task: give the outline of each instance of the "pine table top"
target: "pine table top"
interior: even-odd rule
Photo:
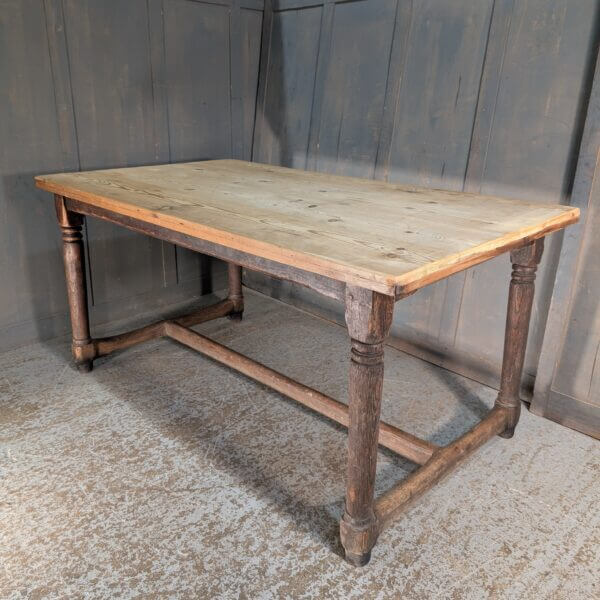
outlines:
[[[36,185],[45,190],[104,209],[270,260],[385,293],[396,288],[409,292],[578,221],[579,210],[568,206],[529,203],[518,200],[476,194],[419,188],[350,177],[338,176],[234,160],[205,161],[36,176]]]

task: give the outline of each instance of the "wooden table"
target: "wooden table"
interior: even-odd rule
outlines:
[[[71,317],[73,354],[79,370],[90,371],[95,358],[159,336],[169,337],[243,373],[348,427],[348,449],[346,503],[339,530],[347,561],[355,565],[366,565],[380,531],[411,501],[492,436],[512,437],[520,412],[519,390],[533,297],[535,272],[542,255],[544,236],[577,221],[579,209],[562,206],[532,204],[495,197],[409,187],[230,160],[221,160],[40,176],[35,179],[38,187],[54,193],[58,220],[62,230],[64,260]],[[509,252],[513,266],[510,284],[501,384],[495,406],[481,422],[449,446],[440,447],[380,421],[384,345],[391,325],[395,302],[436,281],[505,252]],[[84,215],[98,218],[228,261],[229,298],[195,313],[151,324],[133,331],[108,338],[91,338],[89,326],[81,229]],[[242,266],[304,285],[344,303],[346,321],[350,338],[349,407],[217,343],[191,329],[193,325],[223,316],[239,320],[243,314]],[[375,500],[374,489],[378,443],[422,466],[396,486]]]

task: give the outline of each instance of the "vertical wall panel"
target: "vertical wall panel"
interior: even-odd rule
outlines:
[[[231,143],[230,61],[229,50],[229,10],[227,6],[208,4],[186,0],[164,0],[165,49],[168,95],[168,112],[170,136],[171,160],[175,162],[205,158],[221,158],[230,157],[232,152]],[[177,275],[179,282],[194,280],[209,268],[209,262],[197,254],[185,249],[177,248]]]
[[[261,34],[263,13],[257,10],[241,9],[240,13],[241,57],[241,66],[242,80],[241,84],[242,96],[243,125],[242,158],[249,161],[252,156],[252,149],[254,129],[259,67]]]
[[[487,37],[493,5],[492,1],[474,3],[467,0],[449,3],[425,0],[413,3],[405,55],[401,64],[389,66],[400,71],[401,83],[397,98],[390,146],[387,155],[381,156],[382,168],[389,181],[458,190],[463,189],[477,104],[481,75],[486,53]],[[444,329],[454,324],[445,322],[444,315],[456,292],[447,279],[426,288],[397,305],[394,332],[405,341],[420,347],[428,346],[442,352],[448,351]]]
[[[154,147],[154,130],[151,71],[149,46],[147,4],[145,0],[134,0],[124,3],[114,0],[99,2],[92,0],[63,0],[64,9],[80,157],[82,169],[104,168],[109,164],[120,165],[137,164],[153,158]]]
[[[578,131],[578,112],[582,81],[586,77],[587,59],[594,27],[597,2],[590,0],[567,2],[563,0],[530,0],[514,3],[510,31],[502,67],[502,78],[494,114],[494,123],[487,152],[481,192],[531,198],[544,202],[559,202],[570,189],[573,173],[565,167],[571,166],[570,155],[573,150],[571,140]]]
[[[359,0],[347,3],[330,0],[308,9],[304,0],[279,0],[264,42],[260,87],[267,92],[256,122],[254,159],[274,163],[348,174],[379,177],[404,183],[522,197],[542,202],[566,202],[570,191],[589,79],[589,56],[593,51],[598,1],[538,0],[486,0],[481,2],[425,0],[398,3],[385,0]],[[424,289],[397,305],[392,343],[418,355],[494,385],[499,375],[510,265],[505,256]],[[526,369],[533,383],[560,244],[559,235],[548,245],[538,281]],[[252,280],[260,289],[342,320],[342,311],[298,288],[253,276]],[[316,50],[304,54],[297,52],[297,40],[317,35],[296,17],[311,10],[322,14]],[[294,21],[294,27],[281,27],[285,20]],[[293,96],[292,105],[280,100]]]
[[[402,81],[399,93],[390,153],[386,161],[390,180],[409,184],[458,190],[462,189],[468,160],[471,137],[493,3],[489,0],[476,2],[469,0],[442,2],[435,0],[414,1],[409,43],[403,65],[392,65],[391,68],[402,68]]]
[[[58,231],[46,225],[54,219],[53,205],[47,195],[34,188],[32,174],[74,168],[62,151],[46,30],[44,5],[36,0],[13,0],[2,3],[0,14],[0,146],[0,341],[9,346],[22,335],[31,337],[48,326],[46,322],[55,314],[67,309],[64,294],[55,281],[63,281]],[[45,331],[46,335],[54,333],[50,323],[50,329]]]
[[[594,0],[575,2],[532,0],[526,2],[515,2],[502,70],[501,79],[482,177],[481,192],[505,195],[541,202],[563,202],[572,182],[573,153],[577,148],[579,138],[580,98],[586,87],[590,42],[594,29],[597,4]],[[506,285],[510,270],[508,258],[501,257],[470,271],[466,279],[459,319],[456,328],[456,352],[478,356],[490,365],[497,365],[500,361],[505,313]],[[547,240],[545,254],[536,283],[537,291],[525,370],[531,377],[535,375],[555,273],[559,239],[553,235]]]
[[[262,9],[260,0],[245,0],[243,9],[236,0],[219,5],[187,0],[38,0],[5,0],[0,11],[0,86],[1,134],[0,167],[3,184],[0,188],[0,276],[5,284],[0,291],[0,350],[69,331],[59,238],[51,195],[35,190],[32,176],[38,173],[229,156],[234,142],[249,156],[257,81]],[[89,284],[93,294],[92,325],[158,311],[173,303],[188,302],[210,287],[208,261],[197,255],[177,254],[173,246],[88,218],[87,232]],[[234,133],[231,125],[236,118],[245,128]],[[232,104],[232,94],[238,94],[238,109]],[[212,274],[219,279],[222,269],[214,268]]]
[[[600,220],[598,207],[593,206],[588,214],[587,231],[581,250],[580,267],[568,329],[560,359],[557,366],[553,389],[560,394],[577,398],[600,405],[600,263],[599,259],[600,255]]]
[[[324,71],[326,83],[318,128],[318,143],[314,159],[316,170],[365,177],[373,177],[380,135],[397,0],[380,0],[373,2],[359,0],[354,2],[336,4],[334,8],[333,23],[327,66]]]
[[[306,167],[317,55],[322,7],[313,7],[304,9],[278,12],[273,15],[272,29],[268,34],[269,49],[266,55],[266,63],[261,65],[261,76],[265,80],[262,87],[263,95],[259,100],[253,160],[300,168]]]
[[[176,162],[206,158],[222,158],[231,156],[231,126],[230,113],[229,10],[227,6],[182,0],[166,0],[164,4],[165,42],[167,85],[169,90],[168,107],[171,149],[171,159]]]
[[[147,7],[145,0],[135,0],[125,3],[114,0],[99,2],[92,0],[65,0],[64,10],[81,170],[115,166],[128,166],[154,162],[155,134]],[[163,285],[162,242],[89,218],[87,226],[89,257],[94,306],[150,291]]]
[[[600,62],[597,57],[600,39],[596,37],[591,62],[595,63],[593,80],[591,84],[583,134],[579,152],[571,199],[571,204],[580,208],[581,216],[578,224],[566,230],[560,259],[537,373],[534,397],[531,406],[532,412],[600,438],[600,313],[598,301],[600,294],[600,271],[598,263],[600,244],[598,235],[600,199],[600,183],[598,176],[600,165]]]

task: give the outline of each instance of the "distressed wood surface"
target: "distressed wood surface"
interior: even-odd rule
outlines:
[[[55,205],[57,218],[62,234],[64,267],[71,321],[72,337],[72,352],[78,369],[84,372],[92,370],[92,359],[86,355],[86,347],[91,344],[87,298],[82,227],[84,219],[82,215],[70,212],[66,209],[63,197],[55,196]]]
[[[202,225],[211,215],[246,222],[248,213],[241,211],[257,183],[275,184],[281,194],[297,188],[313,194],[348,193],[342,186],[362,181],[283,169],[268,169],[263,166],[239,161],[211,161],[176,165],[79,173],[37,179],[43,189],[51,188],[57,177],[65,186],[81,180],[84,186],[69,189],[70,200],[55,193],[56,211],[63,234],[64,260],[73,331],[72,350],[77,365],[83,370],[91,370],[94,358],[160,336],[167,336],[249,376],[348,426],[348,450],[345,507],[339,529],[346,560],[355,567],[367,565],[381,528],[413,498],[422,493],[495,432],[510,438],[518,420],[520,405],[518,393],[533,297],[533,282],[542,251],[544,238],[535,236],[548,225],[540,225],[524,244],[509,246],[514,267],[510,290],[502,387],[494,408],[480,424],[448,447],[439,448],[380,421],[384,368],[384,345],[392,323],[397,287],[392,295],[356,285],[345,284],[345,317],[351,342],[348,407],[186,327],[205,320],[227,315],[240,320],[243,312],[242,261],[229,261],[229,298],[195,314],[151,324],[123,334],[101,339],[91,339],[87,311],[81,228],[85,212],[120,222],[127,227],[169,241],[169,235],[189,235],[175,230],[172,218],[166,226],[143,218],[159,219],[162,214],[184,210],[176,218],[180,224]],[[363,182],[364,204],[379,196],[379,209],[385,211],[396,195],[417,195],[418,203],[443,207],[438,213],[423,211],[434,224],[442,216],[455,228],[465,220],[465,203],[468,208],[478,196],[455,193],[454,203],[438,191],[411,189]],[[378,447],[380,442],[423,465],[406,480],[375,500],[375,487]],[[302,224],[299,213],[315,214],[316,203],[296,211],[286,208],[276,211],[280,201],[269,188],[260,197],[269,201],[257,206],[279,216],[279,230]],[[355,219],[368,223],[368,212],[345,201]],[[208,199],[221,196],[222,204],[183,193],[201,191]],[[272,219],[260,214],[249,221],[273,226]],[[502,206],[503,199],[486,198],[491,208]],[[557,216],[576,218],[578,213],[562,209]],[[324,233],[310,222],[307,236]],[[404,210],[417,210],[412,201],[404,204]],[[199,234],[191,238],[217,245]],[[513,201],[508,201],[513,213],[520,207]],[[119,210],[109,209],[116,196]],[[242,191],[232,192],[232,187],[246,184]],[[230,243],[220,247],[233,250],[229,232]]]
[[[351,358],[349,374],[349,407],[348,450],[345,510],[340,525],[341,540],[345,550],[346,560],[355,566],[363,566],[369,561],[371,550],[377,539],[378,527],[374,509],[374,497],[377,460],[377,449],[384,369],[384,346],[393,318],[394,302],[392,298],[361,288],[348,286],[346,291],[345,316],[351,343]]]
[[[349,425],[349,409],[347,405],[290,378],[264,365],[188,328],[185,317],[182,319],[170,320],[159,323],[163,330],[159,335],[165,335],[204,354],[217,361],[269,387],[309,408],[346,427]],[[422,439],[381,421],[379,425],[378,443],[418,464],[426,463],[439,446]],[[208,318],[215,318],[215,314],[208,313]],[[204,309],[199,315],[205,315],[208,309]]]
[[[404,480],[386,492],[375,501],[375,514],[381,531],[389,525],[396,516],[446,475],[457,465],[464,460],[493,436],[499,434],[505,429],[507,417],[505,409],[501,407],[495,407],[487,415],[469,431],[453,442],[435,452],[427,463],[413,472]]]
[[[453,192],[406,187],[367,180],[314,173],[230,160],[224,160],[39,176],[35,179],[38,186],[49,191],[150,223],[305,270],[388,294],[395,294],[396,287],[409,292],[577,221],[578,210],[570,207],[527,204],[516,200]]]

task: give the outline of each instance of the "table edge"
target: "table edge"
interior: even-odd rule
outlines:
[[[426,264],[400,275],[394,275],[346,265],[318,256],[288,249],[272,244],[167,215],[119,201],[109,197],[91,193],[44,179],[48,175],[39,175],[34,177],[37,188],[100,208],[111,210],[147,223],[163,227],[264,258],[312,272],[340,281],[390,295],[407,294],[461,271],[575,223],[579,218],[579,208],[566,206],[563,213],[544,221],[542,225],[531,226]]]

